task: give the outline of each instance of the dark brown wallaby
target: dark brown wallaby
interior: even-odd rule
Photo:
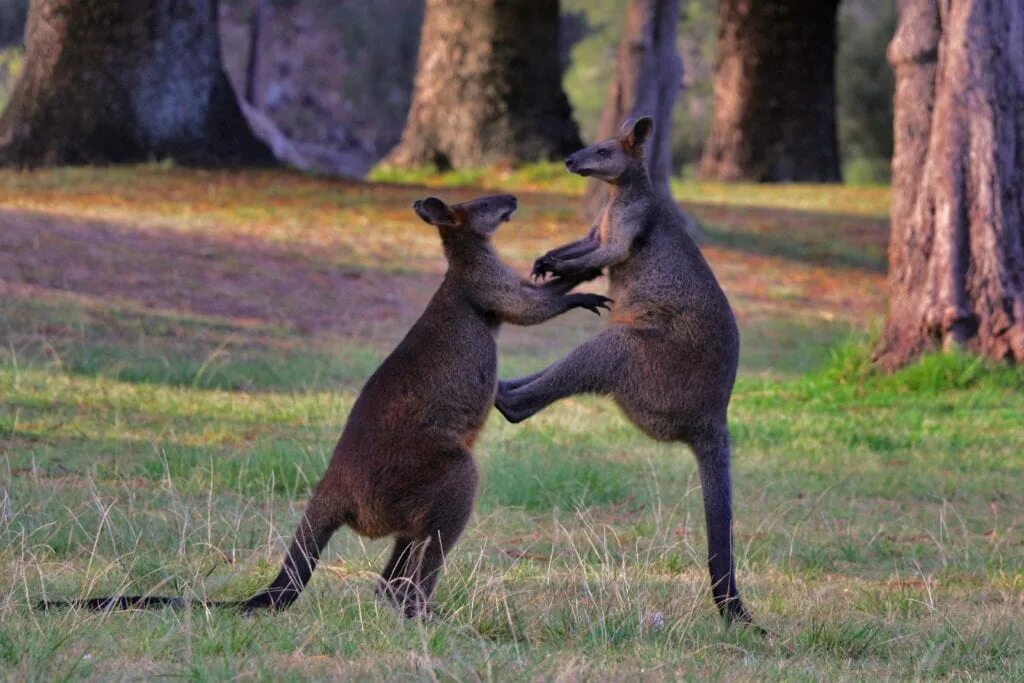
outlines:
[[[588,237],[547,253],[535,262],[534,275],[542,277],[550,272],[564,280],[607,267],[613,304],[607,330],[540,373],[500,384],[495,406],[511,422],[520,422],[560,399],[583,392],[611,395],[633,423],[654,439],[681,441],[692,447],[699,465],[708,534],[709,566],[715,603],[727,620],[751,621],[735,583],[732,541],[730,446],[727,412],[738,364],[739,335],[731,307],[706,261],[688,235],[677,210],[651,186],[643,156],[643,144],[654,128],[651,117],[638,119],[626,134],[576,152],[565,160],[569,172],[595,177],[611,185],[609,200]]]
[[[409,617],[426,612],[446,555],[452,551],[472,512],[478,475],[471,448],[491,409],[497,386],[496,332],[503,321],[525,326],[540,323],[574,308],[586,308],[596,313],[610,301],[597,294],[564,294],[582,278],[560,278],[538,286],[521,278],[501,261],[491,245],[490,235],[517,209],[516,197],[504,195],[480,198],[451,207],[433,197],[414,203],[416,214],[438,228],[449,266],[442,284],[417,322],[369,379],[357,399],[324,476],[313,493],[280,572],[269,587],[243,603],[229,603],[248,611],[263,608],[283,609],[295,601],[311,577],[322,550],[338,526],[346,525],[366,537],[395,536],[394,546],[377,591]],[[182,598],[126,596],[44,604],[110,609],[184,604]]]

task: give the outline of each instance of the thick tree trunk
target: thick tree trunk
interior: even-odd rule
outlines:
[[[679,0],[630,0],[624,32],[618,48],[616,74],[610,88],[597,133],[598,141],[617,136],[624,121],[650,115],[655,121],[654,133],[645,146],[645,155],[654,189],[666,197],[671,197],[670,182],[672,171],[671,136],[673,106],[682,85],[683,65],[676,46],[676,38],[679,19]],[[585,200],[585,211],[590,217],[598,214],[607,196],[607,184],[591,179]]]
[[[384,162],[399,166],[435,165],[441,169],[491,164],[510,164],[563,157],[581,147],[578,130],[562,87],[558,48],[559,2],[555,0],[427,0],[413,100],[401,141]]]
[[[720,0],[718,57],[716,63],[714,109],[711,131],[701,162],[701,176],[710,179],[728,181],[785,182],[839,182],[840,175],[835,108],[835,65],[838,0]]]
[[[273,163],[271,151],[252,134],[221,66],[216,0],[32,0],[28,21],[25,69],[0,120],[0,165],[24,166],[127,162],[170,157],[183,163],[205,165]]]
[[[1024,361],[1024,49],[1024,5],[1018,0],[901,0],[900,23],[888,53],[896,75],[892,224],[889,258],[890,311],[875,359],[889,371],[914,360],[922,352],[937,348],[963,348],[999,360]]]

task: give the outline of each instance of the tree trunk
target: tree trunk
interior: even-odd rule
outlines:
[[[1018,0],[901,0],[899,27],[888,51],[896,75],[893,174],[892,232],[889,253],[890,313],[875,358],[884,369],[892,370],[914,360],[921,353],[934,348],[962,348],[999,360],[1024,361],[1024,49],[1024,5]]]
[[[221,66],[216,0],[32,0],[26,31],[27,52],[24,71],[0,120],[0,165],[22,166],[131,162],[169,157],[185,164],[213,165],[257,163],[266,165],[275,161],[269,149],[252,134]]]
[[[256,100],[256,86],[260,63],[260,45],[266,7],[266,0],[258,0],[250,12],[249,21],[248,49],[244,77],[244,100],[248,105],[258,108],[259,104]]]
[[[401,141],[384,162],[407,167],[434,165],[443,170],[488,164],[510,164],[562,157],[581,147],[578,130],[562,87],[558,48],[559,2],[555,0],[427,0],[413,100]]]
[[[719,0],[719,40],[714,89],[714,112],[710,135],[701,161],[701,176],[712,180],[771,182],[839,182],[840,176],[835,107],[835,66],[838,0]]]
[[[598,141],[617,136],[624,121],[650,115],[655,121],[654,133],[645,146],[645,156],[654,189],[665,197],[671,197],[670,182],[672,171],[671,136],[673,106],[682,86],[683,65],[676,46],[676,38],[679,19],[679,0],[631,0],[627,13],[626,26],[618,48],[616,74],[612,82],[597,132]],[[584,208],[589,217],[597,216],[607,197],[607,183],[592,179],[588,184]]]

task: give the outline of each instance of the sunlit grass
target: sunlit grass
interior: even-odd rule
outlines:
[[[841,185],[726,183],[677,179],[672,180],[673,194],[678,201],[788,209],[887,218],[889,203],[889,187],[881,185],[852,187]],[[369,176],[376,182],[425,185],[438,188],[468,186],[562,193],[572,195],[581,195],[586,187],[587,179],[568,173],[561,162],[542,162],[510,170],[496,169],[474,169],[442,172],[429,168],[408,170],[384,166],[375,168]]]

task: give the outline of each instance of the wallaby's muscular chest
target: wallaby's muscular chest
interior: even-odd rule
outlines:
[[[704,319],[717,318],[724,308],[728,307],[713,275],[695,245],[685,233],[685,226],[677,222],[673,212],[653,209],[639,213],[634,206],[618,212],[606,211],[607,227],[610,235],[630,236],[629,257],[609,268],[609,296],[616,301],[609,323],[641,327],[673,327],[694,316]]]
[[[610,202],[602,212],[598,220],[597,238],[603,244],[624,240],[630,240],[643,230],[647,211],[647,207],[641,202],[624,203]]]
[[[367,382],[354,407],[346,430],[354,441],[361,441],[359,434],[376,441],[384,433],[392,443],[402,441],[420,444],[450,439],[464,446],[471,442],[485,421],[495,394],[497,382],[497,354],[493,325],[480,313],[462,301],[434,301],[404,339]]]

